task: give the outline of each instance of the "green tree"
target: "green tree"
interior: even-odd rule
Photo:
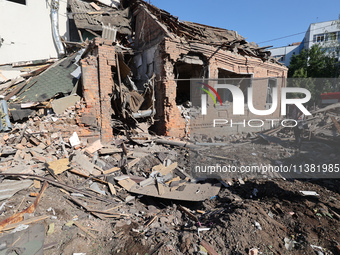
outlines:
[[[310,49],[303,49],[298,55],[294,55],[291,59],[288,72],[288,78],[296,78],[288,80],[289,86],[303,87],[309,90],[312,95],[312,100],[308,103],[311,105],[315,103],[318,104],[320,100],[320,94],[327,92],[339,91],[339,86],[338,81],[334,78],[339,78],[339,63],[336,56],[339,52],[339,44],[337,44],[327,48],[327,49],[318,44],[314,44]],[[321,82],[319,78],[324,78]]]
[[[334,78],[337,74],[336,75],[337,65],[337,60],[332,54],[328,53],[326,49],[321,47],[322,46],[318,44],[314,44],[310,49],[303,49],[298,55],[294,55],[291,59],[289,67],[288,76],[290,78],[305,78],[309,77],[316,78]],[[337,49],[334,48],[335,53]]]

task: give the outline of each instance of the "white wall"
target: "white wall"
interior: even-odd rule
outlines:
[[[4,40],[0,49],[0,64],[6,64],[21,61],[40,60],[42,59],[57,58],[58,54],[53,39],[52,34],[50,14],[50,9],[49,5],[52,0],[26,0],[26,5],[20,4],[5,0],[0,0],[0,37]],[[59,17],[59,32],[67,41],[69,37],[68,34],[66,8],[67,0],[60,0]]]
[[[274,48],[269,49],[270,52],[272,57],[279,57],[284,56],[284,60],[282,62],[279,58],[279,61],[287,66],[289,66],[291,57],[300,53],[302,46],[303,45],[289,45],[291,46],[286,46]]]
[[[308,49],[309,48],[313,45],[317,43],[319,43],[324,47],[326,47],[333,42],[331,41],[316,42],[315,43],[313,39],[314,35],[331,33],[334,32],[339,32],[340,30],[337,26],[337,21],[339,20],[332,20],[334,21],[329,21],[317,23],[312,23],[306,33],[305,38],[305,43],[304,48]],[[339,42],[340,41],[340,37],[337,37],[337,42]]]

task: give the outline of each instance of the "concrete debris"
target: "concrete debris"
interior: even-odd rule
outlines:
[[[11,197],[16,193],[21,190],[26,189],[32,185],[33,181],[29,180],[16,181],[6,180],[7,181],[3,181],[0,185],[0,201]]]
[[[305,196],[318,196],[320,195],[316,192],[312,191],[299,191]]]
[[[293,249],[294,245],[294,240],[292,240],[289,238],[285,237],[284,239],[285,245],[286,250],[291,251]]]
[[[258,255],[258,249],[254,248],[253,248],[249,250],[249,255]]]

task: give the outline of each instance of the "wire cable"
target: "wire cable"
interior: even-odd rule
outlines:
[[[305,34],[307,31],[303,31],[305,32],[301,32],[285,36],[277,38],[264,41],[258,43],[256,44],[261,44],[269,42],[283,39],[291,37],[302,34]],[[332,25],[328,25],[323,27],[316,28],[308,31],[310,31],[313,31],[328,27],[333,26],[334,26],[334,24],[330,24]]]

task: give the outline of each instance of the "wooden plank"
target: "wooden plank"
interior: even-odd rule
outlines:
[[[108,184],[110,191],[112,195],[116,195],[116,190],[113,185],[112,183],[108,182]]]
[[[90,209],[86,206],[79,200],[69,195],[66,197],[70,200],[65,200],[68,202],[72,205],[74,205],[69,201],[71,201],[77,205],[83,208],[88,212],[89,212],[95,216],[103,220],[105,220],[103,219],[105,218],[100,215],[90,211],[92,210]]]
[[[164,186],[162,183],[157,182],[158,195],[159,194],[161,196],[165,193]]]
[[[4,81],[11,80],[7,78],[2,74],[1,70],[0,69],[0,77],[4,79]]]
[[[20,85],[16,88],[9,94],[6,96],[5,96],[4,100],[7,101],[13,96],[17,94],[21,89],[29,83],[30,79],[27,80],[27,81]]]
[[[334,116],[331,116],[331,120],[333,121],[334,125],[338,131],[340,135],[340,124],[339,124]]]
[[[121,76],[119,64],[118,53],[116,53],[116,66],[118,77],[118,82],[120,93],[119,92],[120,96],[120,101],[122,105],[123,103],[123,96],[122,89]],[[126,148],[124,146],[124,142],[122,145],[123,147],[123,151],[124,149],[125,154],[127,154],[126,152]],[[123,113],[123,117],[125,117],[125,113]]]
[[[90,4],[95,10],[100,11],[101,9],[101,7],[100,7],[96,4],[93,2],[90,3]]]
[[[88,230],[79,223],[77,222],[72,223],[75,225],[80,229],[93,238],[96,239],[96,236],[88,231]]]
[[[91,177],[90,175],[80,172],[80,170],[74,169],[70,169],[69,172],[73,173],[86,178],[92,178],[92,180],[105,184],[107,184],[107,182],[98,178]]]
[[[25,220],[24,220],[20,222],[8,225],[3,229],[1,230],[4,231],[5,231],[13,229],[22,224],[25,225],[26,225],[40,221],[46,219],[50,217],[49,215],[45,215],[41,216],[35,217]]]
[[[208,251],[208,254],[211,255],[220,255],[213,249],[215,248],[212,248],[210,244],[203,240],[199,243]]]
[[[92,15],[100,15],[106,12],[102,11],[94,11],[92,12],[87,12],[87,14]],[[85,30],[87,30],[86,28]]]
[[[335,108],[340,108],[340,103],[338,103],[330,105],[318,110],[310,112],[312,113],[310,114],[314,114],[313,115],[318,113],[323,112],[330,110],[337,109]]]
[[[83,37],[81,31],[79,29],[77,30],[82,43],[84,43]]]
[[[129,178],[126,179],[118,181],[118,184],[128,191],[129,191],[135,186],[137,186],[136,182],[135,182]]]
[[[137,158],[133,160],[127,164],[127,168],[129,169],[134,166],[134,165],[140,161],[140,158]]]
[[[189,209],[183,206],[179,205],[178,208],[188,216],[188,217],[196,222],[198,222],[198,220],[197,216],[196,216],[192,213],[191,213]]]
[[[152,177],[148,177],[150,178],[144,180],[139,183],[139,184],[141,187],[145,187],[147,186],[155,183],[155,181]]]
[[[152,224],[154,221],[155,223],[155,221],[158,217],[156,214],[150,221],[149,220],[145,226],[145,228],[146,228]]]
[[[107,175],[120,170],[122,168],[116,167],[114,167],[110,169],[103,172],[103,175]]]
[[[169,173],[175,169],[178,165],[178,163],[176,162],[170,165],[171,166],[166,167],[161,170],[160,169],[160,174],[163,176],[167,175]]]

